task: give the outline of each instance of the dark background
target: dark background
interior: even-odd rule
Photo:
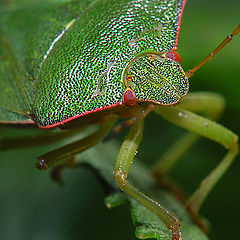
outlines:
[[[54,145],[46,147],[37,147],[26,150],[5,151],[0,153],[0,239],[9,240],[31,240],[100,239],[109,240],[116,239],[134,239],[134,229],[127,205],[111,210],[106,209],[103,203],[104,194],[102,188],[88,171],[81,169],[69,170],[64,173],[65,187],[60,187],[50,181],[48,173],[38,171],[35,167],[36,157],[55,147]],[[186,5],[182,21],[178,49],[182,59],[183,68],[187,70],[192,67],[207,54],[228,34],[239,24],[239,16],[240,2],[236,0],[225,1],[221,0],[207,1],[189,0]],[[200,70],[190,81],[190,91],[215,91],[222,94],[226,99],[226,110],[219,122],[238,134],[240,133],[239,123],[240,109],[239,93],[240,87],[240,70],[239,66],[240,58],[240,34],[219,55]],[[238,221],[240,213],[239,203],[240,199],[240,178],[239,174],[240,168],[239,155],[230,169],[219,182],[209,196],[201,209],[201,214],[208,219],[211,224],[210,239],[239,239],[239,225]],[[202,178],[208,174],[220,160],[226,152],[221,146],[202,138],[183,158],[175,167],[171,174],[188,195],[194,190]],[[158,115],[152,114],[146,120],[146,124],[143,141],[138,152],[138,158],[148,166],[184,131],[164,121]],[[0,129],[0,135],[23,135],[23,131]],[[117,140],[121,142],[124,134],[120,134]]]

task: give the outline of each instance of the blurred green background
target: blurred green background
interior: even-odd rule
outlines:
[[[38,147],[25,150],[4,151],[0,153],[0,239],[7,240],[49,240],[102,239],[106,240],[119,239],[135,239],[128,206],[124,206],[111,210],[106,209],[103,203],[104,193],[101,187],[93,176],[87,170],[79,169],[69,170],[64,173],[65,187],[59,187],[50,180],[47,172],[38,171],[35,167],[36,157],[56,146]],[[187,70],[192,67],[207,54],[228,34],[240,23],[239,13],[240,1],[236,0],[225,1],[221,0],[208,1],[188,0],[183,15],[178,48],[182,61],[183,68]],[[226,97],[226,110],[219,122],[240,135],[239,121],[240,111],[239,93],[240,89],[240,36],[237,36],[229,46],[195,75],[190,81],[190,91],[216,91]],[[239,220],[240,210],[239,206],[240,198],[239,177],[240,164],[238,156],[228,172],[224,176],[211,193],[201,209],[201,214],[208,219],[211,224],[210,239],[239,239]],[[218,145],[202,138],[182,159],[174,168],[171,175],[179,184],[186,193],[190,194],[196,187],[203,177],[209,173],[225,154],[225,149]],[[138,152],[138,159],[150,166],[164,150],[180,136],[183,131],[160,118],[160,117],[152,113],[146,120],[146,124],[143,141]],[[18,134],[20,136],[27,133],[20,130],[10,130],[1,128],[0,132],[2,136]],[[117,139],[119,146],[123,138],[124,132]]]

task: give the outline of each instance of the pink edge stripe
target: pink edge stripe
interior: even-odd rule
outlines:
[[[178,41],[179,33],[181,22],[182,15],[183,11],[186,1],[187,0],[183,0],[181,9],[180,10],[179,17],[178,17],[177,32],[175,44],[173,49],[174,51],[177,50]]]
[[[89,114],[97,112],[108,109],[118,106],[122,105],[123,104],[122,100],[121,102],[105,107],[100,108],[90,111],[88,111],[82,114],[73,116],[74,117],[71,117],[60,122],[55,123],[50,125],[44,126],[42,126],[38,124],[38,127],[42,129],[48,129],[56,127],[60,125],[64,125],[64,124],[69,122],[73,120]]]
[[[56,127],[60,125],[64,125],[64,124],[69,122],[75,119],[79,118],[88,114],[94,113],[100,111],[112,108],[123,104],[122,100],[121,102],[105,107],[96,109],[92,111],[88,111],[80,115],[76,115],[68,119],[50,125],[44,126],[40,126],[42,125],[37,124],[39,128],[44,129],[48,129]],[[181,22],[182,15],[183,11],[186,1],[187,0],[183,0],[182,3],[182,4],[178,18],[177,31],[176,39],[175,44],[173,48],[173,50],[177,50],[178,39]]]

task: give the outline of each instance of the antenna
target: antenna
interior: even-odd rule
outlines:
[[[188,78],[192,77],[195,72],[199,69],[206,63],[210,60],[220,51],[233,39],[233,37],[237,35],[240,31],[240,24],[239,24],[234,31],[225,38],[214,50],[194,67],[186,72],[186,74],[187,78]]]

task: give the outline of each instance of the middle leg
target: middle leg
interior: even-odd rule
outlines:
[[[155,214],[167,227],[168,229],[172,230],[172,240],[181,240],[181,234],[178,228],[180,224],[177,218],[169,211],[164,208],[158,203],[145,195],[132,186],[127,180],[128,174],[134,157],[137,149],[140,143],[142,137],[143,127],[143,118],[137,122],[133,124],[130,130],[123,143],[117,158],[114,172],[114,176],[121,190],[128,194],[131,197],[140,203]]]

